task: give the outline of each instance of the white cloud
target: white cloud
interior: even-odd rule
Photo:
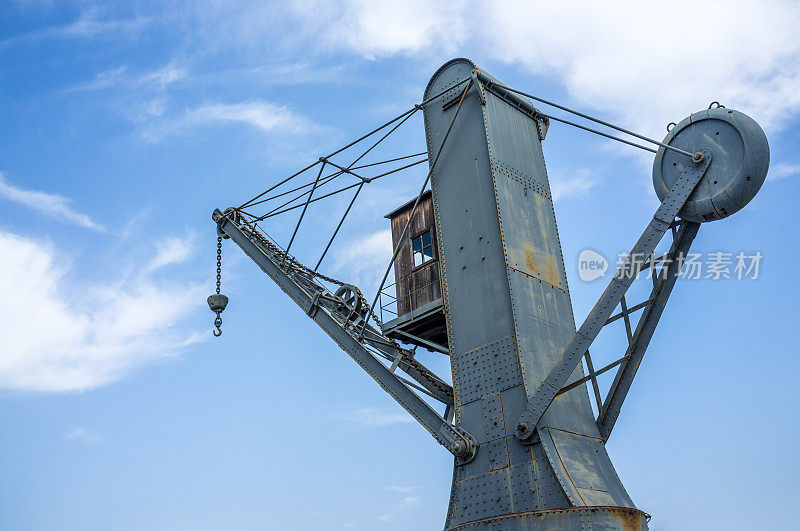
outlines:
[[[51,392],[79,391],[110,383],[149,361],[177,356],[184,347],[198,340],[197,333],[181,332],[178,327],[189,313],[203,302],[200,287],[186,282],[170,282],[160,279],[161,269],[187,259],[185,246],[170,240],[161,243],[155,259],[148,264],[127,264],[129,270],[145,270],[134,278],[122,277],[113,282],[81,283],[79,291],[62,264],[61,253],[51,245],[0,231],[0,249],[4,258],[0,263],[0,289],[6,301],[13,301],[13,311],[6,312],[4,319],[3,348],[0,357],[0,389]]]
[[[768,180],[777,181],[800,174],[800,164],[794,164],[780,163],[771,166],[768,173],[767,178]]]
[[[123,19],[104,18],[102,10],[94,6],[84,11],[72,22],[66,25],[44,28],[16,36],[0,41],[0,49],[13,45],[22,44],[49,39],[93,38],[103,35],[113,35],[115,39],[125,35],[132,35],[144,30],[151,22],[150,18],[138,17]]]
[[[349,280],[359,286],[370,300],[382,277],[393,253],[391,230],[387,228],[370,234],[356,236],[344,242],[337,249],[334,256],[334,270],[338,272],[346,272]],[[394,283],[391,272],[386,283],[388,285]]]
[[[193,123],[216,122],[232,122],[245,124],[267,132],[278,129],[282,132],[293,134],[304,134],[315,128],[313,123],[284,106],[261,101],[241,103],[221,103],[205,105],[191,111],[187,116],[187,121]]]
[[[413,486],[399,486],[391,485],[386,487],[386,489],[393,492],[397,492],[403,494],[409,494],[418,488]]]
[[[74,428],[67,432],[63,439],[68,441],[73,440],[89,444],[95,443],[100,440],[100,436],[92,431],[82,426],[75,426]]]
[[[554,201],[558,201],[565,198],[585,195],[599,182],[594,173],[586,169],[579,169],[568,173],[570,176],[564,175],[564,171],[550,172],[550,177],[551,193]]]
[[[764,127],[776,128],[800,109],[800,41],[796,37],[796,29],[800,23],[800,4],[781,0],[745,1],[734,2],[717,0],[703,3],[703,12],[713,14],[703,30],[693,27],[686,15],[698,9],[696,2],[681,0],[670,3],[667,9],[662,3],[626,1],[600,3],[587,0],[568,3],[508,1],[488,5],[476,18],[485,28],[482,37],[496,59],[522,64],[534,73],[556,75],[581,104],[605,111],[626,124],[663,136],[665,123],[679,120],[715,100],[752,114]],[[535,31],[531,30],[531,17],[536,17]]]
[[[165,119],[144,131],[143,136],[150,141],[157,141],[169,134],[181,132],[200,126],[207,126],[213,124],[243,124],[254,128],[277,137],[310,135],[325,132],[325,128],[284,106],[262,101],[253,101],[236,103],[215,103],[203,105],[188,111],[181,117],[174,119]]]
[[[384,522],[389,522],[393,520],[397,513],[414,509],[418,506],[421,499],[419,496],[408,496],[400,500],[402,501],[389,512],[381,515],[377,517],[378,520]]]
[[[365,427],[382,427],[397,424],[402,424],[413,423],[414,419],[405,411],[399,411],[395,409],[387,410],[369,407],[365,407],[349,412],[338,417],[339,419],[355,423]]]
[[[565,3],[521,0],[490,2],[439,2],[405,1],[377,2],[354,0],[330,5],[319,2],[295,2],[293,12],[306,39],[316,38],[325,43],[325,51],[354,52],[366,58],[410,54],[442,55],[465,49],[481,50],[480,62],[491,60],[519,64],[534,74],[555,77],[582,107],[601,111],[605,116],[657,137],[664,136],[666,123],[679,120],[715,100],[749,113],[767,129],[777,130],[800,111],[800,42],[795,33],[800,24],[800,4],[786,0],[739,1],[712,0],[703,4],[703,13],[712,14],[703,29],[693,26],[690,14],[697,12],[697,2],[677,0],[666,8],[659,2],[620,1],[611,3],[582,0]]]
[[[94,230],[105,231],[103,227],[94,222],[89,216],[72,210],[69,206],[70,200],[62,196],[45,192],[23,189],[10,184],[5,178],[4,174],[0,171],[0,194],[9,200],[25,206],[57,220]]]
[[[292,4],[294,12],[302,18],[309,28],[330,45],[351,49],[370,58],[398,54],[411,54],[435,45],[441,51],[454,51],[465,38],[467,21],[463,14],[466,1],[420,0],[393,0],[378,2],[367,0],[349,0],[339,3],[297,1]]]

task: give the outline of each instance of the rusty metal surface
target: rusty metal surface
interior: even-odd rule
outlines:
[[[618,507],[592,507],[590,508],[575,508],[513,513],[498,518],[484,519],[457,526],[446,528],[446,531],[497,531],[501,530],[532,531],[642,531],[648,530],[647,523],[650,516],[637,509]]]
[[[541,131],[531,105],[521,106],[472,85],[464,100],[458,118],[431,178],[443,297],[451,356],[456,423],[476,437],[479,447],[475,458],[468,464],[456,464],[446,529],[507,529],[626,529],[617,517],[636,515],[636,530],[647,526],[620,483],[603,447],[584,385],[559,396],[545,414],[544,425],[583,437],[560,445],[568,452],[568,475],[584,490],[599,486],[595,495],[578,490],[572,502],[556,473],[565,467],[555,446],[549,456],[540,442],[521,444],[514,435],[515,424],[529,398],[543,380],[576,331],[541,144]],[[464,59],[449,62],[431,78],[425,97],[476,76],[477,66]],[[424,109],[428,152],[435,154],[455,109],[445,104]],[[603,510],[543,512],[591,504],[629,507],[618,514]],[[584,377],[581,367],[574,369],[570,382]]]

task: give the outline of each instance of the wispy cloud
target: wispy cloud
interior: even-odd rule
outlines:
[[[143,137],[151,141],[158,141],[169,135],[187,131],[202,126],[233,124],[244,125],[272,135],[299,137],[325,132],[326,129],[286,106],[264,101],[251,101],[234,103],[214,103],[202,105],[186,112],[180,117],[162,120],[144,131]]]
[[[580,169],[570,172],[558,171],[550,172],[550,177],[551,193],[554,201],[558,201],[570,197],[581,196],[587,194],[598,182],[597,176],[592,172],[586,169]]]
[[[103,35],[112,35],[116,38],[126,35],[135,34],[143,30],[153,21],[148,17],[138,17],[122,19],[104,18],[103,10],[93,7],[82,12],[73,22],[63,25],[44,28],[16,36],[0,41],[0,50],[9,46],[25,44],[37,41],[51,39],[91,38]]]
[[[3,259],[0,263],[0,292],[15,303],[14,311],[6,315],[3,328],[3,354],[0,358],[0,389],[48,392],[78,391],[104,385],[122,378],[131,371],[151,361],[176,356],[187,346],[199,340],[198,333],[182,329],[185,317],[202,304],[203,296],[200,286],[183,279],[168,280],[166,268],[185,261],[189,255],[190,237],[184,243],[170,237],[160,242],[150,254],[156,257],[144,263],[121,256],[116,258],[121,271],[128,270],[141,273],[132,276],[123,274],[116,278],[80,282],[81,289],[77,292],[59,251],[49,244],[5,232],[0,232],[0,247],[3,251]]]
[[[409,494],[414,491],[418,489],[418,487],[410,486],[399,486],[391,485],[386,487],[386,490],[403,494]]]
[[[414,509],[418,506],[421,499],[421,496],[408,496],[404,498],[390,511],[377,517],[378,520],[384,522],[389,522],[393,520],[398,513]]]
[[[334,271],[347,272],[349,280],[359,286],[366,293],[374,293],[381,278],[393,254],[391,230],[387,228],[370,234],[362,234],[354,235],[351,239],[343,241],[334,254]],[[389,280],[386,284],[390,284],[394,280]]]
[[[240,103],[220,103],[201,106],[187,114],[186,120],[191,123],[229,122],[245,124],[267,132],[273,131],[278,129],[282,132],[293,134],[306,134],[315,130],[317,126],[313,122],[284,106],[261,101]]]
[[[92,431],[84,427],[79,425],[68,431],[64,438],[67,441],[79,441],[88,444],[92,444],[97,442],[101,439],[99,435]]]
[[[73,92],[94,91],[116,88],[131,90],[140,90],[144,88],[161,90],[179,81],[186,79],[189,73],[187,68],[176,63],[171,63],[154,70],[136,73],[130,71],[129,66],[125,65],[100,72],[91,80],[82,84],[66,89],[65,93]]]
[[[409,414],[404,411],[379,409],[370,407],[366,407],[357,409],[341,415],[337,417],[338,419],[358,424],[362,426],[371,428],[387,426],[397,424],[413,423],[414,419]]]
[[[767,177],[767,180],[776,181],[796,176],[796,175],[800,174],[800,164],[796,164],[778,163],[770,167]]]
[[[155,248],[155,255],[151,261],[143,268],[143,273],[150,273],[163,267],[186,262],[194,251],[194,235],[185,237],[167,236],[160,241],[156,242]]]
[[[105,231],[104,227],[96,223],[87,215],[73,210],[69,205],[71,200],[63,196],[40,191],[28,190],[15,186],[9,183],[2,172],[0,172],[0,195],[11,201],[18,203],[57,220],[97,231]]]

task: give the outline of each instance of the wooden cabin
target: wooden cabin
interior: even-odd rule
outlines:
[[[400,242],[400,248],[395,263],[396,318],[384,323],[384,333],[399,340],[428,348],[424,341],[432,342],[447,347],[446,327],[443,309],[432,194],[428,190],[422,197],[401,243],[400,238],[411,213],[416,198],[406,203],[385,216],[390,220],[393,244],[396,248]]]

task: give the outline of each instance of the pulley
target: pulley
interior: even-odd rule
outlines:
[[[337,306],[337,310],[347,314],[348,321],[357,317],[365,318],[367,311],[366,305],[362,303],[360,293],[355,286],[348,284],[342,284],[337,290],[334,295],[342,301]]]
[[[713,162],[688,199],[678,215],[685,220],[701,223],[725,218],[743,208],[756,194],[765,180],[769,164],[769,149],[766,136],[760,126],[751,118],[742,112],[722,106],[717,102],[713,102],[708,109],[695,113],[671,127],[663,142],[671,146],[694,152],[705,150],[713,155]],[[675,151],[660,150],[654,161],[653,172],[653,181],[658,198],[662,202],[691,161]]]

